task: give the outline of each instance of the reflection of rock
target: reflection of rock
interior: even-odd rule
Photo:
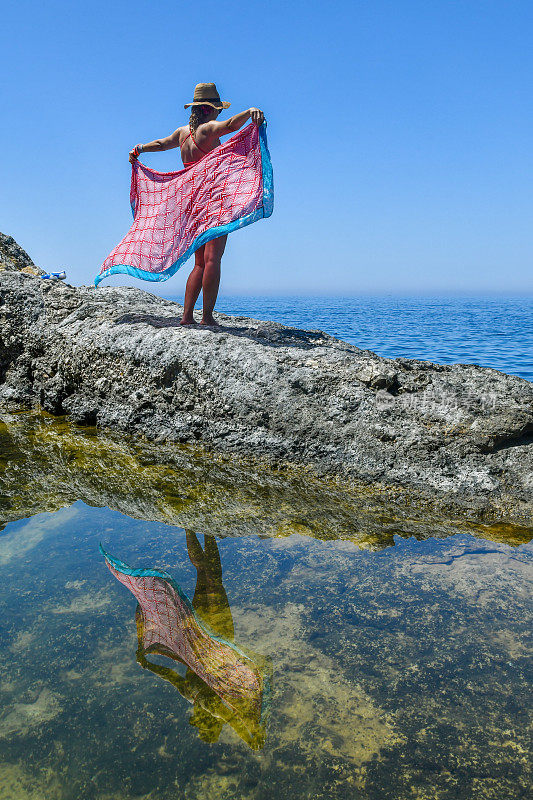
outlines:
[[[215,330],[178,327],[181,307],[136,289],[108,287],[97,289],[45,282],[20,272],[0,272],[0,377],[2,401],[16,405],[38,403],[53,414],[68,414],[79,423],[92,423],[161,441],[199,442],[223,451],[279,462],[311,464],[316,471],[389,487],[401,487],[471,517],[499,518],[530,525],[533,508],[531,477],[533,470],[533,386],[527,381],[473,365],[445,366],[405,359],[388,360],[318,332],[310,332],[241,317],[218,316],[224,328]]]
[[[131,517],[159,521],[219,536],[258,534],[283,537],[296,533],[323,539],[348,538],[362,548],[377,549],[394,544],[394,536],[443,537],[465,530],[482,537],[514,544],[530,540],[531,530],[511,525],[462,523],[408,502],[403,492],[386,493],[366,487],[329,482],[298,469],[278,471],[221,457],[215,458],[198,449],[170,444],[166,445],[132,441],[123,436],[104,435],[90,428],[80,428],[64,420],[37,414],[3,414],[0,420],[0,521],[9,521],[70,505],[79,499],[92,506],[107,506]],[[5,539],[0,536],[0,559],[13,555]],[[22,539],[15,544],[20,550]]]

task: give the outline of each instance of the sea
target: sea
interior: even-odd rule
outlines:
[[[84,426],[33,409],[0,411],[0,797],[4,800],[451,800],[524,800],[532,796],[530,710],[533,706],[533,527],[450,519],[366,485],[359,493],[299,471],[270,470],[188,446],[149,442]],[[260,298],[221,296],[218,310],[325,332],[385,356],[481,364],[533,381],[533,298]]]

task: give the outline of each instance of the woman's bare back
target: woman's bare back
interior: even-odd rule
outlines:
[[[208,131],[202,129],[208,127],[203,123],[193,133],[188,125],[184,126],[179,129],[179,145],[183,162],[185,164],[193,163],[201,159],[207,153],[213,150],[221,144],[220,139],[216,135],[214,136]]]

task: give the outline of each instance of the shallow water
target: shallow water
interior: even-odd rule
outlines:
[[[447,297],[397,297],[393,296],[329,297],[297,297],[277,298],[222,295],[217,302],[217,310],[229,314],[240,314],[266,320],[272,319],[287,325],[315,330],[319,329],[364,349],[369,349],[388,358],[405,357],[432,361],[445,364],[458,363],[473,363],[494,368],[533,381],[533,296]],[[171,297],[181,303],[183,298]]]
[[[158,462],[149,446],[136,448],[48,418],[14,415],[0,429],[4,456],[0,509],[6,524],[0,535],[1,658],[0,663],[0,797],[21,800],[109,800],[315,798],[408,799],[526,798],[531,787],[528,712],[531,707],[531,588],[533,549],[525,529],[478,526],[467,532],[428,519],[408,538],[413,525],[392,508],[388,516],[370,498],[366,516],[359,505],[350,529],[348,511],[326,503],[317,486],[300,493],[287,477],[243,476],[221,463],[206,463],[188,451],[165,451]],[[132,568],[156,571],[157,593],[144,575],[130,576],[138,599],[107,566],[99,547]],[[179,483],[181,468],[184,486],[172,499],[168,481]],[[149,615],[157,607],[159,624]],[[184,452],[192,467],[183,469]]]

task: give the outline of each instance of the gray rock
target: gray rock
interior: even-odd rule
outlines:
[[[157,441],[197,442],[219,451],[262,459],[275,466],[285,462],[310,465],[318,475],[335,475],[354,483],[408,490],[409,498],[478,520],[505,520],[529,526],[533,524],[533,385],[524,380],[474,365],[443,366],[416,360],[382,358],[317,331],[304,331],[274,323],[217,314],[217,329],[179,327],[182,307],[137,289],[79,287],[47,282],[19,272],[0,273],[0,399],[6,407],[37,404],[53,414],[67,414],[75,422],[111,428]]]
[[[45,271],[35,266],[32,260],[25,250],[17,243],[13,237],[0,233],[0,271],[23,271],[29,274],[38,275],[45,274]]]

